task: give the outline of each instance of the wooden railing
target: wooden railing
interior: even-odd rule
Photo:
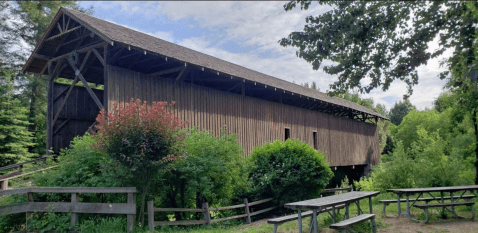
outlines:
[[[0,167],[0,171],[2,171],[10,169],[17,168],[17,171],[16,171],[0,176],[1,188],[1,190],[5,190],[8,189],[8,180],[20,177],[26,174],[22,174],[24,165],[32,163],[36,163],[41,161],[45,161],[48,158],[54,156],[48,155],[42,157],[28,161],[15,164],[8,165],[3,167]],[[34,172],[29,172],[28,174],[39,171],[48,169],[50,168],[45,168],[47,169],[43,169],[32,171]],[[52,168],[54,167],[49,167]]]
[[[249,225],[251,222],[251,217],[277,208],[278,207],[271,207],[267,208],[257,211],[251,213],[250,208],[251,206],[258,205],[264,203],[269,202],[273,199],[271,198],[257,201],[249,203],[246,197],[244,200],[244,204],[241,204],[232,206],[212,208],[209,208],[208,203],[203,203],[202,209],[184,208],[154,208],[153,201],[148,201],[147,206],[148,219],[148,223],[149,231],[154,232],[154,227],[158,226],[167,225],[203,225],[201,224],[209,225],[213,223],[235,219],[240,218],[246,218],[246,221]],[[190,212],[203,213],[204,217],[204,220],[195,220],[173,221],[154,221],[154,212]],[[233,209],[237,209],[239,208],[244,208],[245,214],[216,219],[211,219],[210,214],[211,211],[217,211]]]
[[[0,191],[0,196],[22,194],[26,194],[26,201],[28,202],[4,206],[0,206],[0,216],[21,213],[26,213],[26,217],[27,221],[32,212],[41,212],[72,213],[71,218],[71,224],[75,226],[78,222],[78,213],[85,213],[108,214],[127,214],[127,231],[133,233],[134,216],[136,213],[136,188],[132,187],[107,188],[99,187],[89,187],[85,188],[75,187],[31,187],[29,188],[25,188]],[[127,203],[86,203],[78,202],[79,194],[83,193],[127,193]],[[71,202],[35,202],[33,196],[34,193],[67,193],[71,194]],[[28,227],[28,220],[25,225]]]

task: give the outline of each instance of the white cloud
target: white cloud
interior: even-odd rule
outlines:
[[[167,31],[145,32],[157,37],[219,58],[267,74],[289,81],[299,83],[316,81],[320,90],[325,92],[332,83],[337,80],[336,76],[325,74],[322,70],[314,71],[309,63],[295,56],[296,48],[286,47],[281,47],[277,41],[288,36],[290,32],[302,30],[305,24],[305,18],[310,15],[318,15],[332,8],[314,3],[306,12],[297,8],[285,13],[283,8],[284,2],[237,2],[233,1],[219,2],[184,2],[172,1],[170,2],[124,2],[110,3],[119,5],[123,13],[132,14],[142,17],[153,18],[159,22],[167,20],[185,24],[185,29],[196,27],[204,28],[211,32],[200,37],[174,37],[172,32]],[[414,87],[414,93],[410,98],[411,102],[420,109],[431,108],[433,102],[442,91],[443,81],[436,77],[444,68],[439,68],[438,61],[449,56],[451,52],[447,51],[445,55],[429,61],[426,66],[422,66],[418,69],[419,79],[419,84]],[[377,89],[368,94],[362,96],[368,98],[372,97],[376,103],[382,103],[389,109],[408,92],[405,82],[395,80],[386,92]],[[240,45],[251,46],[257,49],[247,52],[232,52],[220,47],[227,42],[234,42]],[[432,42],[429,51],[435,51],[438,43]],[[110,7],[108,2],[104,7]],[[324,60],[324,64],[330,62]],[[264,57],[264,53],[269,55]]]

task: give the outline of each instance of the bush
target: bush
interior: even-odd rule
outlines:
[[[322,153],[309,146],[307,143],[296,139],[283,142],[278,140],[271,143],[267,143],[260,147],[254,148],[249,158],[250,165],[249,178],[251,185],[251,193],[256,195],[257,198],[273,198],[277,205],[282,206],[286,203],[314,198],[317,198],[333,176],[332,172]]]
[[[156,186],[160,188],[159,192],[163,191],[160,205],[167,207],[200,208],[203,202],[208,202],[209,206],[218,205],[229,205],[235,193],[242,193],[246,185],[247,177],[242,147],[238,142],[236,134],[227,135],[223,132],[220,136],[214,137],[209,131],[200,131],[196,128],[190,130],[184,140],[184,150],[188,156],[171,164],[160,176],[163,184]],[[177,220],[189,217],[176,215]]]
[[[178,147],[180,145],[184,135],[181,128],[185,123],[181,122],[179,117],[171,113],[174,102],[170,105],[165,102],[153,102],[149,108],[145,100],[142,104],[139,99],[135,101],[131,98],[130,103],[125,104],[124,108],[115,102],[112,111],[108,112],[102,109],[96,119],[99,124],[97,125],[98,131],[95,137],[98,141],[98,147],[106,152],[109,156],[123,165],[131,173],[135,180],[135,186],[141,190],[141,200],[140,211],[138,215],[138,222],[144,223],[144,213],[145,199],[150,187],[152,180],[157,176],[159,171],[167,166],[168,162],[174,161],[179,152]]]
[[[428,133],[423,127],[418,126],[416,134],[418,138],[412,142],[410,148],[405,151],[403,143],[399,142],[393,152],[388,158],[389,162],[385,162],[374,168],[370,178],[363,178],[354,184],[362,190],[375,190],[383,192],[387,189],[398,188],[433,187],[467,185],[472,185],[474,180],[473,163],[474,161],[468,158],[464,159],[462,155],[453,154],[447,155],[446,143],[437,132]]]

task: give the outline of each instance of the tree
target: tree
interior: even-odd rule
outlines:
[[[13,95],[14,87],[13,89],[12,71],[4,68],[2,68],[0,75],[1,79],[0,80],[0,166],[5,166],[9,164],[26,161],[34,155],[28,151],[29,147],[34,146],[32,134],[28,130],[29,123],[27,119],[27,109],[20,106],[19,100],[13,99]]]
[[[145,100],[142,104],[139,99],[134,102],[132,98],[130,103],[126,103],[125,108],[121,107],[115,101],[113,111],[106,112],[102,109],[96,119],[100,123],[96,126],[99,132],[95,133],[99,148],[107,152],[107,154],[127,168],[132,175],[136,180],[136,185],[141,191],[141,205],[139,217],[141,223],[143,222],[145,199],[148,192],[152,180],[157,176],[159,171],[167,166],[169,162],[174,161],[179,152],[179,145],[185,133],[180,129],[185,123],[181,121],[178,116],[171,114],[172,106],[168,106],[166,102],[153,102],[149,109]]]
[[[78,6],[77,1],[5,1],[0,3],[0,20],[5,23],[0,23],[0,34],[2,38],[0,45],[0,54],[2,54],[2,59],[0,62],[0,66],[8,66],[15,71],[13,77],[17,86],[21,91],[20,99],[25,107],[29,110],[28,119],[30,123],[29,130],[35,134],[37,148],[30,148],[30,152],[44,153],[45,149],[46,115],[46,95],[47,91],[46,82],[44,78],[37,75],[29,74],[25,75],[21,74],[20,69],[32,51],[38,41],[44,33],[58,11],[62,7],[66,7],[90,14],[92,13],[92,8],[84,9]]]
[[[390,110],[390,122],[398,126],[402,121],[405,116],[411,111],[415,109],[416,109],[407,98],[402,101],[396,102],[392,108]]]
[[[408,87],[407,96],[412,94],[412,89],[418,82],[417,68],[422,65],[426,65],[429,60],[443,54],[445,50],[452,48],[458,51],[469,52],[473,44],[477,30],[476,17],[476,9],[478,2],[453,1],[342,1],[318,0],[318,4],[332,6],[331,10],[321,15],[307,17],[303,31],[290,33],[288,37],[278,41],[283,46],[290,46],[298,48],[297,56],[312,64],[314,70],[318,70],[324,60],[330,60],[335,63],[323,67],[324,72],[333,75],[338,75],[338,80],[329,86],[334,92],[343,93],[351,89],[357,89],[361,92],[367,92],[380,87],[384,91],[388,90],[392,82],[397,79],[405,82]],[[283,6],[287,12],[300,4],[301,10],[307,10],[311,4],[312,0],[291,1]],[[439,49],[429,52],[429,45],[435,38],[439,39]],[[456,53],[446,63],[453,66],[459,61]],[[440,78],[447,77],[445,72]]]

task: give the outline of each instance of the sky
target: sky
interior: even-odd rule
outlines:
[[[197,1],[191,2],[175,1],[157,2],[153,1],[141,2],[112,1],[92,2],[80,1],[80,6],[85,7],[94,6],[94,16],[159,38],[239,65],[288,81],[298,84],[315,81],[322,92],[326,92],[331,84],[337,80],[337,76],[328,75],[320,69],[316,71],[312,69],[312,65],[296,56],[297,49],[292,47],[283,47],[277,42],[282,38],[287,37],[292,31],[302,31],[307,16],[323,14],[332,8],[328,6],[322,6],[313,3],[306,12],[299,8],[286,12],[283,7],[285,1],[250,1],[240,2],[236,1],[212,2]],[[444,55],[428,62],[426,66],[418,67],[419,84],[415,86],[410,101],[420,110],[433,108],[433,102],[442,92],[445,81],[438,78],[438,74],[445,70],[439,66],[439,62],[452,53],[448,50]],[[384,92],[378,89],[362,95],[363,98],[373,98],[376,104],[384,104],[388,110],[407,93],[406,84],[401,81],[394,81],[388,90]],[[437,49],[437,43],[430,43],[430,50]]]

